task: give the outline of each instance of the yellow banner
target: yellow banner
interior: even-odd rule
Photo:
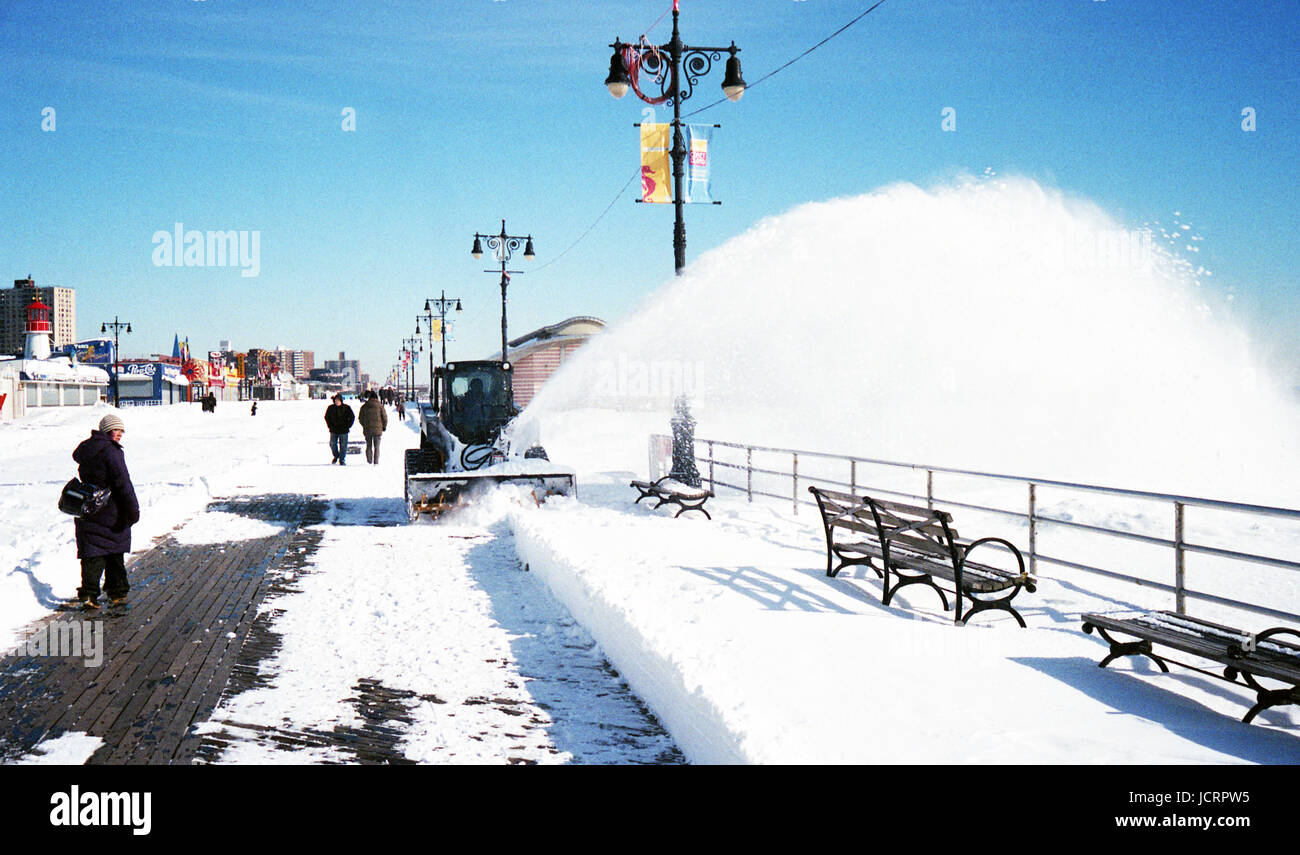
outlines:
[[[642,123],[641,128],[642,201],[649,203],[672,203],[670,160],[670,135],[671,125],[667,123]]]
[[[431,330],[432,340],[436,342],[442,341],[443,335],[441,319],[433,319],[431,326]]]

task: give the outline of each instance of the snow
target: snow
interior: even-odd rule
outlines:
[[[286,526],[254,519],[228,512],[209,512],[200,515],[173,533],[174,540],[183,545],[193,545],[216,544],[275,536],[283,532]]]
[[[665,434],[674,396],[691,395],[698,436],[784,447],[1292,507],[1300,506],[1295,479],[1275,474],[1300,471],[1300,405],[1222,298],[1169,247],[1112,256],[1103,251],[1113,241],[1129,248],[1136,232],[1092,203],[1024,178],[946,181],[928,189],[902,183],[861,195],[807,204],[768,219],[705,254],[648,296],[641,309],[591,340],[535,395],[525,415],[539,420],[551,459],[556,420],[571,421],[579,410],[655,415],[653,430]],[[644,459],[644,443],[624,456],[623,469]]]
[[[984,613],[965,627],[954,627],[932,591],[912,587],[897,597],[906,606],[882,607],[874,574],[846,571],[834,579],[826,578],[822,531],[813,519],[797,521],[774,508],[721,497],[710,504],[715,522],[627,509],[626,481],[613,477],[598,485],[584,479],[584,504],[555,500],[538,510],[511,514],[520,552],[587,628],[696,763],[997,763],[1096,764],[1300,762],[1295,712],[1273,712],[1278,730],[1254,731],[1239,722],[1250,693],[1223,690],[1205,679],[1153,673],[1145,664],[1118,663],[1104,672],[1095,666],[1106,648],[1080,631],[1080,613],[1136,606],[1077,591],[1072,581],[1044,581],[1037,594],[1016,600],[1031,628],[1020,631],[1007,615]]]
[[[15,765],[82,765],[104,744],[102,739],[80,732],[69,732],[39,742],[30,753],[15,761]]]

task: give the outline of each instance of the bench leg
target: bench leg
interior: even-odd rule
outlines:
[[[1110,644],[1110,652],[1098,665],[1103,668],[1118,657],[1128,655],[1143,655],[1153,660],[1160,668],[1162,672],[1169,673],[1169,669],[1163,660],[1152,652],[1151,642],[1144,640],[1129,642],[1121,642],[1112,638],[1103,627],[1096,627],[1086,622],[1083,627],[1084,632],[1089,634],[1095,629],[1100,637]]]
[[[704,514],[707,519],[711,520],[711,515],[703,507],[702,501],[699,505],[691,505],[689,506],[683,503],[678,503],[681,509],[676,513],[674,518],[681,516],[684,513],[688,511],[698,511]]]
[[[944,591],[936,585],[931,577],[927,574],[909,575],[901,573],[896,569],[892,570],[898,580],[891,588],[888,581],[889,571],[887,567],[883,575],[884,585],[882,604],[888,606],[894,595],[900,588],[914,584],[923,584],[928,586],[938,593],[943,604],[944,612],[950,608]]]
[[[1021,628],[1028,628],[1021,615],[1010,604],[1011,600],[1018,594],[1021,586],[1017,586],[1009,595],[995,599],[989,600],[978,599],[968,591],[966,595],[972,606],[958,622],[964,625],[969,621],[970,617],[977,613],[988,610],[1004,610],[1009,612],[1017,621]]]
[[[884,578],[882,571],[874,564],[870,556],[857,557],[845,555],[837,550],[828,550],[827,569],[826,575],[832,578],[836,577],[845,567],[860,565],[866,565],[876,572],[879,578]],[[835,566],[834,562],[837,557],[840,565]]]
[[[1246,714],[1243,719],[1243,723],[1249,723],[1263,710],[1276,706],[1295,704],[1300,704],[1300,686],[1293,686],[1289,688],[1269,689],[1259,684],[1249,672],[1241,672],[1230,666],[1224,669],[1224,678],[1235,682],[1239,673],[1243,682],[1257,692],[1257,702]]]

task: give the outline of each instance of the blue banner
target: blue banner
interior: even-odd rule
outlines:
[[[78,362],[89,364],[111,364],[113,360],[113,339],[93,339],[80,341],[68,346]]]
[[[692,125],[688,124],[683,127],[686,147],[686,168],[684,198],[685,203],[712,203],[710,191],[710,148],[713,125]]]

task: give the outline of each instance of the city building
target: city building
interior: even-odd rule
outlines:
[[[307,379],[315,367],[314,356],[314,351],[297,350],[282,348],[277,348],[276,353],[280,370],[286,372],[299,379]]]
[[[542,386],[559,367],[567,359],[593,335],[604,329],[605,323],[596,317],[577,316],[533,331],[508,342],[509,359],[513,365],[513,384],[515,404],[521,409],[526,407]]]
[[[30,275],[25,279],[16,279],[12,288],[0,289],[0,354],[16,356],[22,354],[26,340],[27,308],[34,301],[43,302],[51,311],[51,327],[52,349],[57,351],[73,343],[76,337],[76,312],[75,289],[49,286],[37,287]]]
[[[335,372],[325,368],[313,368],[310,373],[308,382],[311,398],[327,398],[336,393],[344,391],[344,383],[347,377],[341,372]]]
[[[356,390],[361,382],[361,373],[358,360],[347,360],[344,352],[339,352],[339,360],[325,360],[324,369],[331,374],[342,374],[344,378],[342,384],[345,390]]]

